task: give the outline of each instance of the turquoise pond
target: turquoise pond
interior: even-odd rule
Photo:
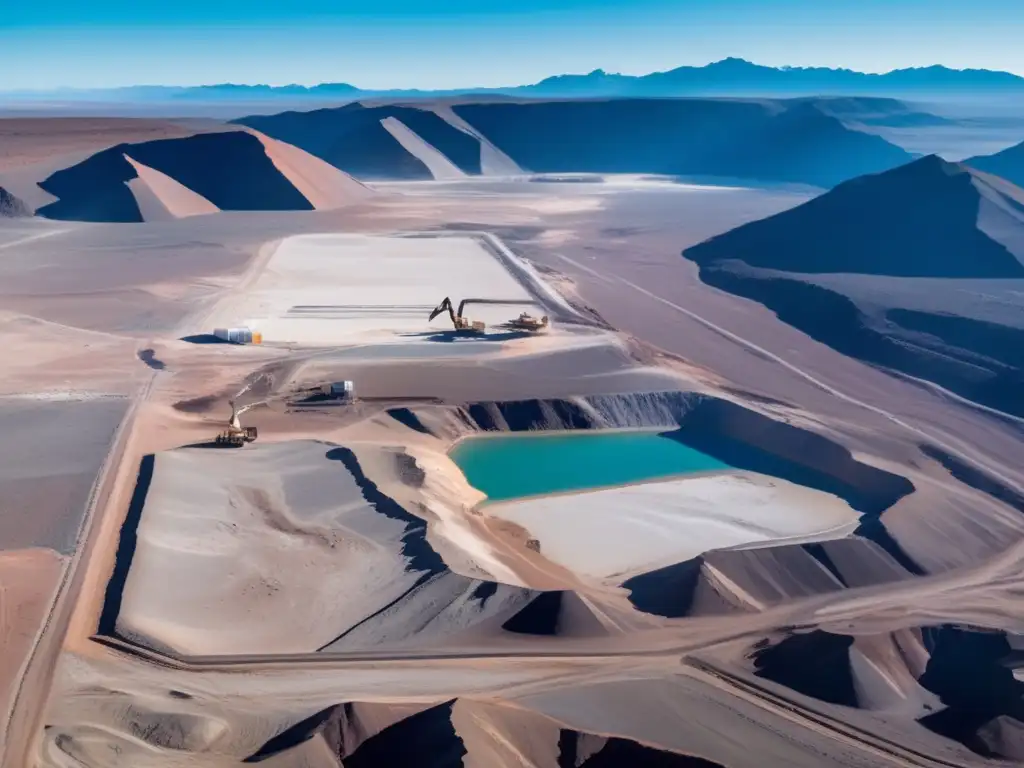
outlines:
[[[622,431],[608,432],[579,431],[570,433],[516,434],[467,438],[457,444],[449,454],[472,486],[485,493],[492,502],[550,493],[587,490],[591,488],[627,484],[682,474],[729,469],[728,465],[657,432],[647,431]]]

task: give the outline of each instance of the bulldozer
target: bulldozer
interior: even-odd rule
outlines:
[[[516,318],[508,322],[507,326],[516,330],[522,330],[532,332],[536,332],[547,329],[549,323],[549,319],[547,315],[538,318],[527,313],[523,312]]]
[[[240,415],[253,406],[252,405],[244,406],[239,410],[234,401],[230,401],[231,415],[227,428],[216,437],[215,444],[223,446],[233,446],[238,447],[257,439],[257,427],[242,427],[240,423]]]
[[[458,313],[456,313],[449,297],[445,297],[443,301],[431,312],[428,321],[432,321],[439,315],[446,311],[448,312],[456,332],[480,334],[485,332],[485,324],[480,321],[471,321],[469,318],[463,317],[462,312],[466,302],[465,300],[460,304]]]

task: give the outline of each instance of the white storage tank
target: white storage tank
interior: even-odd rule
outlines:
[[[351,399],[354,395],[354,382],[349,380],[322,385],[322,390],[324,394],[337,399]]]
[[[231,343],[242,344],[258,344],[262,342],[262,334],[245,327],[237,328],[218,328],[214,329],[214,335],[218,338]]]

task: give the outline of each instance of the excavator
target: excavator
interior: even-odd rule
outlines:
[[[477,334],[485,332],[485,324],[481,321],[471,321],[469,318],[463,317],[463,310],[466,300],[460,303],[457,315],[449,297],[445,297],[443,301],[431,312],[428,321],[434,320],[437,316],[446,311],[448,312],[456,332]]]
[[[215,441],[217,445],[228,446],[241,446],[247,443],[255,441],[258,433],[256,427],[241,427],[240,420],[241,414],[260,403],[255,403],[238,408],[233,400],[228,402],[231,407],[231,416],[226,430],[219,434]]]
[[[457,332],[471,333],[482,333],[486,330],[484,323],[480,321],[472,321],[463,315],[464,307],[469,304],[516,305],[527,303],[522,300],[507,300],[476,298],[462,299],[456,312],[449,297],[445,297],[429,316],[430,321],[442,313],[447,311]],[[549,324],[548,316],[537,318],[524,312],[504,325],[508,328],[532,332],[536,332],[547,328]]]

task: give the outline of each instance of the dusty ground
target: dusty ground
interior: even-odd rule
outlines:
[[[62,605],[54,631],[63,653],[40,658],[23,691],[5,758],[10,765],[235,765],[308,716],[346,702],[432,705],[460,697],[448,720],[476,755],[517,752],[553,757],[549,720],[580,733],[612,735],[730,765],[881,765],[986,764],[969,750],[885,709],[836,707],[748,673],[741,660],[744,645],[796,625],[873,637],[941,623],[962,623],[1019,633],[1020,515],[1006,504],[963,483],[917,448],[934,444],[1013,487],[1022,487],[1020,426],[846,359],[787,327],[760,307],[702,286],[678,251],[702,238],[794,205],[804,193],[682,187],[648,182],[547,184],[476,182],[381,186],[380,199],[357,210],[292,214],[220,214],[134,226],[78,225],[0,232],[1,305],[20,351],[4,392],[58,388],[131,395],[127,441],[117,443],[100,514],[88,515],[71,585],[76,597]],[[531,533],[466,513],[478,499],[435,455],[437,439],[383,420],[380,409],[409,397],[452,403],[660,390],[705,390],[839,442],[863,462],[906,476],[918,489],[883,514],[883,523],[902,548],[932,576],[779,598],[776,604],[743,592],[741,580],[717,560],[700,566],[724,612],[668,619],[632,608],[623,589],[586,592],[573,574],[526,545]],[[366,476],[397,502],[425,501],[426,540],[455,573],[565,591],[540,613],[554,624],[551,634],[483,633],[446,644],[377,657],[211,659],[153,664],[142,650],[94,641],[142,457],[208,439],[224,425],[226,399],[241,393],[254,402],[301,385],[339,378],[354,378],[368,401],[352,411],[296,407],[286,398],[245,413],[270,448],[296,439],[353,440],[408,452],[431,480],[412,490],[392,462],[367,461]],[[177,339],[203,331],[239,288],[258,284],[266,245],[302,233],[418,231],[441,228],[493,231],[565,293],[586,325],[572,352],[542,340],[509,341],[492,350],[454,343],[427,359],[409,363],[401,350],[256,348],[188,344]],[[280,765],[338,766],[326,733],[273,758]],[[84,404],[64,415],[63,448],[96,446],[93,415]],[[0,450],[15,456],[44,431],[0,432]],[[80,374],[59,351],[77,354],[96,341],[96,373]],[[858,662],[865,702],[885,700],[868,663]],[[45,527],[64,525],[52,499],[41,499]],[[880,660],[886,642],[864,640],[857,651]],[[163,534],[149,543],[173,550],[173,539]],[[88,499],[73,508],[81,521]]]
[[[28,117],[24,118],[7,118],[0,120],[0,172],[46,160],[57,155],[99,150],[119,143],[185,136],[195,131],[195,126],[163,119],[146,119],[83,117],[66,118]]]
[[[19,680],[57,586],[64,559],[53,550],[41,549],[6,549],[0,553],[0,662],[0,712],[3,712],[4,722],[8,721],[16,690],[15,683]],[[0,748],[6,740],[0,735]]]

